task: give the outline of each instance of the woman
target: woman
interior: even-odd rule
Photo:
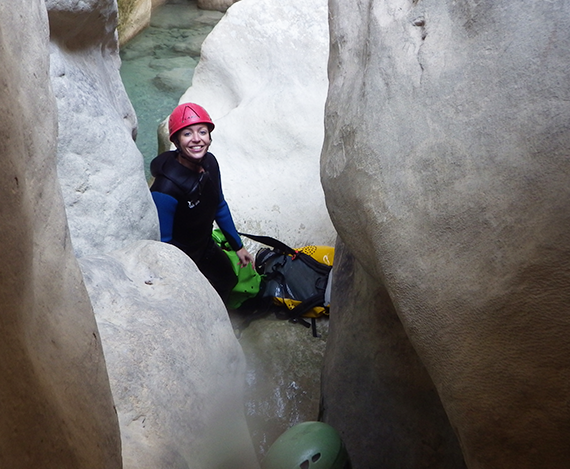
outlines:
[[[150,189],[158,211],[161,235],[161,240],[175,245],[191,257],[225,302],[237,281],[230,261],[225,253],[211,238],[214,220],[224,234],[230,245],[236,251],[242,268],[255,260],[243,245],[222,192],[219,168],[216,158],[208,151],[211,143],[211,133],[215,126],[205,109],[195,103],[185,103],[176,107],[169,118],[169,132],[170,138],[177,150],[162,153],[151,162],[151,173],[155,179]]]

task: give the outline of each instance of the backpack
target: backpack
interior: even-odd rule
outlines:
[[[327,246],[306,246],[296,250],[271,237],[239,233],[244,236],[273,248],[261,248],[256,255],[255,263],[257,272],[261,275],[261,281],[258,298],[271,299],[276,305],[283,305],[288,309],[281,316],[286,319],[313,328],[313,335],[317,337],[315,318],[329,314],[330,301],[330,289],[332,281],[332,266],[334,258],[334,248]],[[303,318],[311,318],[310,324]]]

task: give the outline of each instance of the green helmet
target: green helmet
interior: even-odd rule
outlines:
[[[269,449],[263,461],[262,469],[350,469],[351,465],[348,454],[338,432],[331,426],[321,422],[311,421],[298,424],[285,431],[273,444]]]

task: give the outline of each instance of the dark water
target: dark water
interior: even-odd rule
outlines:
[[[199,59],[201,43],[221,18],[224,13],[199,10],[195,0],[173,0],[153,11],[151,25],[121,48],[122,67],[120,72],[128,95],[136,112],[139,126],[136,143],[144,158],[146,176],[150,177],[148,168],[151,160],[156,156],[158,147],[157,132],[158,126],[177,104],[182,94],[190,87],[195,67]]]

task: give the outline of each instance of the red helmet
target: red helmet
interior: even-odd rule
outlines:
[[[215,127],[209,115],[205,109],[199,105],[194,103],[185,103],[177,106],[170,115],[169,122],[169,137],[172,142],[173,140],[173,136],[181,129],[190,125],[202,123],[207,124],[211,133]]]

